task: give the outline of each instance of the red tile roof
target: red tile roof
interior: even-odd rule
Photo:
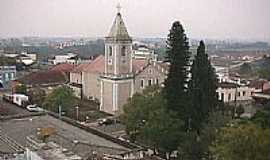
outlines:
[[[254,88],[258,89],[262,89],[264,84],[266,81],[264,80],[254,80],[253,82],[252,80],[248,86]]]
[[[42,85],[57,84],[64,83],[68,81],[68,77],[66,73],[61,71],[49,70],[47,71],[43,71],[31,73],[17,80],[18,81],[27,85]]]
[[[105,69],[105,57],[102,55],[100,55],[89,64],[84,66],[83,70],[84,72],[93,73],[103,73]],[[141,70],[142,70],[148,65],[148,61],[146,60],[133,60],[133,72],[136,73]]]
[[[84,73],[85,72],[92,73],[103,73],[105,69],[105,57],[103,55],[99,55],[98,57],[94,59],[91,63],[83,68]]]
[[[40,71],[31,73],[17,80],[18,82],[23,83],[27,85],[46,85],[55,84],[59,84],[67,82],[69,77],[68,76],[69,72],[73,70],[75,65],[64,63],[62,64],[57,65],[46,71]]]
[[[67,73],[71,72],[75,67],[74,65],[67,63],[61,63],[63,64],[59,64],[51,68],[50,70],[55,71],[61,71]]]
[[[267,90],[263,90],[264,95],[265,94],[269,94],[270,96],[270,89],[265,89]]]
[[[87,63],[80,64],[74,68],[71,72],[76,73],[80,73],[81,72],[91,64],[91,62]]]
[[[145,60],[133,59],[132,64],[133,62],[132,66],[133,64],[133,72],[136,73],[137,73],[142,70],[149,64],[147,60]]]

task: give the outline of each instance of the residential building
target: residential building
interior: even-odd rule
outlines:
[[[219,83],[217,91],[219,99],[220,100],[226,103],[234,102],[238,102],[243,101],[241,102],[247,101],[251,101],[252,99],[252,95],[255,89],[247,86],[242,86],[237,84],[225,82],[221,82],[223,83]]]
[[[20,54],[16,53],[5,53],[4,55],[5,57],[16,58],[16,61],[19,62],[20,62],[27,66],[30,65],[31,65],[37,61],[37,54],[35,53],[21,52]]]
[[[0,66],[0,89],[2,88],[6,88],[8,86],[9,82],[12,82],[10,81],[15,80],[16,76],[16,66]]]
[[[132,50],[132,58],[137,59],[142,59],[155,60],[157,59],[157,55],[154,52],[154,50],[147,48],[149,47],[144,46],[141,46],[137,47],[138,48]]]
[[[53,59],[49,60],[53,65],[62,64],[60,63],[65,63],[76,64],[77,55],[73,53],[69,53],[61,55],[56,55]]]

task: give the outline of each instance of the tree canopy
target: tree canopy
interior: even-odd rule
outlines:
[[[161,93],[161,89],[156,86],[151,86],[145,90],[141,93],[136,93],[128,102],[124,107],[124,113],[121,117],[126,125],[126,130],[132,139],[138,141],[143,142],[147,145],[164,152],[170,152],[174,151],[177,147],[181,138],[180,127],[182,123],[180,119],[177,119],[175,114],[172,112],[167,110],[165,106],[166,105]]]
[[[47,96],[43,104],[44,107],[52,111],[58,112],[58,107],[61,106],[62,110],[62,111],[66,111],[69,107],[71,107],[75,105],[75,98],[76,98],[72,90],[66,86],[63,86],[56,88],[53,92],[48,95]]]
[[[270,129],[262,129],[262,128],[251,123],[247,123],[249,124],[236,125],[235,127],[227,127],[222,129],[219,134],[217,141],[212,145],[211,149],[215,156],[217,158],[221,160],[241,160],[239,159],[248,160],[269,160],[270,158],[270,154],[269,150],[270,146]]]
[[[197,50],[197,54],[194,59],[191,68],[191,79],[189,82],[189,96],[191,100],[191,106],[188,108],[190,112],[189,113],[190,124],[189,128],[194,130],[198,132],[201,128],[203,123],[206,123],[210,114],[216,109],[218,102],[218,97],[216,92],[217,86],[217,80],[215,72],[209,60],[205,50],[205,46],[203,41],[201,41],[199,46]]]
[[[164,96],[167,102],[168,109],[176,113],[186,122],[187,120],[187,109],[188,105],[187,96],[188,72],[189,73],[188,69],[190,62],[189,60],[190,56],[188,39],[186,35],[183,27],[178,20],[173,24],[168,35],[167,42],[167,60],[170,64],[169,72],[166,79],[164,83],[165,86],[163,90]]]

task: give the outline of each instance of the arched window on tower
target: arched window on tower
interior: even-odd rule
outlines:
[[[121,54],[122,56],[126,56],[126,47],[124,45],[121,49]]]
[[[109,56],[112,56],[112,48],[113,47],[109,46]]]

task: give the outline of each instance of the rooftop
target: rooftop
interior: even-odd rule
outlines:
[[[27,136],[37,135],[38,129],[45,127],[50,127],[56,129],[56,133],[49,137],[48,141],[51,141],[56,143],[77,155],[83,158],[86,158],[90,156],[94,153],[101,154],[117,154],[125,152],[130,151],[130,149],[105,139],[98,136],[76,127],[53,117],[48,115],[38,116],[19,119],[14,119],[0,122],[1,127],[4,134],[8,135],[13,139],[19,144],[26,147],[27,141]]]
[[[68,74],[73,70],[74,66],[74,65],[64,63],[55,66],[48,70],[44,71],[40,71],[31,73],[17,80],[18,81],[25,84],[30,85],[42,85],[47,84],[45,85],[52,84],[57,84],[64,83],[68,81]]]
[[[227,88],[227,89],[239,87],[239,85],[234,83],[224,82],[220,82],[222,83],[218,83],[218,87],[223,88]]]
[[[108,36],[106,37],[107,41],[108,39],[111,40],[111,39],[114,40],[131,40],[131,38],[128,33],[127,29],[122,18],[122,16],[120,12],[118,12],[112,26]]]

